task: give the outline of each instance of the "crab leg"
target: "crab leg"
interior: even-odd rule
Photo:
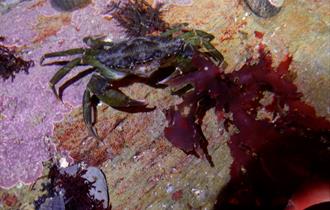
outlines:
[[[92,56],[85,56],[84,59],[84,63],[86,63],[94,67],[99,71],[101,75],[107,79],[112,80],[118,80],[123,78],[127,76],[127,73],[117,71],[113,69],[111,69],[106,66],[97,60]]]
[[[215,37],[211,34],[208,33],[201,30],[193,30],[193,31],[185,33],[179,37],[184,39],[187,42],[194,46],[198,46],[198,45],[202,46],[206,49],[206,53],[212,56],[216,63],[218,65],[222,63],[224,59],[222,54],[210,43]]]
[[[211,34],[208,33],[201,30],[195,30],[197,36],[202,37],[200,38],[202,46],[207,50],[207,54],[208,52],[215,60],[215,61],[218,65],[222,63],[224,59],[223,55],[210,43],[215,37]]]
[[[184,39],[187,42],[191,43],[192,45],[196,46],[202,42],[202,40],[207,39],[205,40],[209,41],[209,42],[215,38],[213,35],[203,31],[199,30],[194,30],[185,33],[177,37]]]
[[[166,30],[166,31],[161,33],[160,36],[165,37],[172,35],[175,33],[176,33],[182,30],[183,28],[188,26],[190,24],[186,23],[180,23],[182,24],[178,24],[174,26],[170,29]]]
[[[194,30],[195,34],[203,39],[207,39],[209,42],[211,41],[215,38],[214,35],[213,35],[201,30]]]
[[[71,61],[64,60],[66,61],[56,61],[44,64],[42,64],[42,66],[46,66],[57,65],[63,66],[69,63]]]
[[[93,67],[91,68],[90,68],[83,70],[69,79],[62,83],[60,87],[58,89],[58,94],[60,98],[62,98],[64,90],[72,84],[73,84],[84,77],[94,72],[95,70],[95,68]]]
[[[203,41],[202,43],[203,45],[207,50],[206,54],[207,53],[210,54],[213,59],[215,59],[216,64],[219,65],[224,61],[224,58],[222,54],[211,44],[207,41]]]
[[[67,56],[72,55],[83,54],[85,50],[82,48],[77,48],[68,50],[64,51],[60,51],[51,53],[48,53],[42,56],[40,60],[40,65],[44,65],[43,63],[45,59],[54,57]]]
[[[93,126],[95,122],[95,115],[91,96],[91,92],[87,89],[84,91],[83,100],[83,116],[85,124],[87,127],[89,131],[95,138],[100,139],[101,139],[98,135],[96,130]]]
[[[76,66],[81,62],[81,59],[79,58],[75,58],[77,59],[74,59],[64,66],[59,70],[56,73],[51,79],[49,83],[49,85],[52,90],[56,96],[57,98],[61,100],[61,99],[58,94],[55,88],[55,85],[67,74]]]
[[[110,47],[114,45],[114,43],[108,41],[104,41],[105,36],[98,38],[94,38],[89,36],[84,38],[83,37],[83,42],[91,48],[96,49],[98,49],[102,47],[106,46]]]

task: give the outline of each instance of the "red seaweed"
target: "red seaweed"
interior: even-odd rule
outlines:
[[[261,39],[263,38],[264,34],[263,32],[255,31],[254,33],[256,38]]]
[[[217,79],[222,71],[207,57],[197,53],[195,53],[192,60],[193,65],[197,67],[203,66],[195,71],[188,73],[183,76],[180,76],[169,81],[168,84],[173,87],[191,84],[194,88],[193,92],[192,90],[183,88],[180,90],[189,91],[181,96],[183,98],[183,102],[176,107],[171,107],[166,113],[166,117],[170,124],[165,129],[165,137],[174,145],[188,154],[193,154],[199,158],[201,151],[202,151],[212,167],[214,165],[211,157],[208,153],[207,147],[208,143],[201,129],[202,120],[207,110],[215,106],[214,100],[211,99],[217,96]],[[205,58],[205,62],[203,62]]]
[[[224,74],[222,69],[216,66],[206,57],[202,55],[195,55],[192,62],[198,70],[174,79],[168,83],[173,86],[183,86],[188,83],[192,85],[193,89],[186,90],[182,94],[183,102],[176,107],[171,107],[167,115],[169,126],[165,130],[165,135],[173,144],[187,153],[188,152],[203,147],[198,138],[203,135],[200,128],[205,112],[213,107],[220,119],[224,118],[226,126],[233,125],[239,132],[232,135],[229,144],[234,161],[231,167],[231,180],[220,194],[215,209],[283,209],[287,204],[290,197],[302,184],[316,180],[324,180],[329,181],[330,174],[326,167],[330,161],[330,153],[328,149],[330,145],[330,122],[321,117],[317,117],[314,109],[301,100],[302,94],[298,92],[296,87],[290,79],[290,72],[288,71],[292,58],[288,55],[277,68],[273,69],[271,55],[264,50],[264,46],[260,45],[260,54],[259,61],[255,64],[249,61],[239,70],[229,74]],[[224,113],[232,113],[231,119],[226,118]],[[262,102],[268,92],[268,103]]]
[[[237,82],[236,90],[241,93],[229,101],[229,111],[233,113],[233,124],[239,129],[239,133],[232,136],[229,144],[234,160],[231,169],[231,181],[219,196],[220,200],[217,205],[217,209],[239,209],[243,208],[264,209],[282,209],[286,206],[291,195],[303,184],[317,180],[329,180],[330,174],[326,167],[330,161],[330,154],[328,150],[330,143],[330,122],[323,118],[317,117],[313,108],[302,101],[296,86],[287,78],[291,57],[287,57],[275,70],[271,67],[272,61],[270,54],[265,53],[261,47],[259,64],[253,65],[245,65],[240,71],[234,72],[229,76]],[[259,103],[265,90],[275,94],[269,106],[263,106]],[[271,115],[271,120],[263,119],[257,119],[257,114],[264,107]]]
[[[15,74],[20,73],[18,72],[23,71],[27,74],[28,74],[28,70],[32,65],[33,67],[33,61],[25,61],[19,57],[15,56],[15,52],[4,46],[0,44],[0,77],[2,77],[4,81],[5,80],[9,79],[11,77],[12,82],[15,78]],[[0,36],[0,41],[4,40],[4,38]]]
[[[208,154],[207,147],[208,143],[201,129],[199,124],[195,123],[193,115],[189,114],[188,116],[184,116],[179,112],[175,112],[174,109],[169,109],[166,114],[166,117],[170,124],[169,127],[165,128],[164,132],[167,139],[176,147],[182,150],[187,154],[192,154],[199,158],[199,150],[202,150],[204,153],[211,166],[215,166],[213,162],[210,155]]]

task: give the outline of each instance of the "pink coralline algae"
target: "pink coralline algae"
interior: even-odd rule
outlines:
[[[67,88],[63,96],[63,103],[56,99],[48,86],[48,82],[57,69],[56,67],[40,67],[38,63],[42,55],[48,52],[61,50],[76,47],[81,47],[83,37],[90,35],[106,35],[110,32],[119,37],[118,28],[113,24],[104,19],[101,14],[104,7],[103,1],[95,1],[95,4],[89,6],[83,9],[73,12],[70,24],[63,26],[54,36],[51,32],[49,37],[45,37],[41,43],[33,43],[33,40],[39,36],[37,27],[40,16],[44,17],[60,15],[60,13],[52,8],[49,3],[38,5],[33,5],[35,1],[28,1],[22,3],[17,7],[4,15],[0,16],[0,36],[7,37],[4,41],[4,45],[9,46],[16,46],[24,49],[22,55],[23,59],[35,61],[35,66],[29,69],[29,74],[17,74],[13,82],[8,80],[0,82],[0,187],[5,188],[9,188],[14,186],[18,183],[24,183],[28,184],[34,182],[42,173],[42,162],[48,159],[53,148],[50,139],[52,135],[53,128],[53,124],[63,118],[63,114],[69,112],[75,106],[79,106],[81,103],[82,94],[87,82],[88,78],[81,80]],[[77,73],[74,71],[69,77]]]

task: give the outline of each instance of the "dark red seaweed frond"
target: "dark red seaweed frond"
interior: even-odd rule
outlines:
[[[182,86],[188,84],[194,87],[193,91],[187,88],[187,92],[182,95],[183,102],[176,107],[171,107],[166,113],[167,120],[169,121],[169,125],[165,130],[165,137],[174,145],[188,154],[192,154],[199,156],[198,154],[201,149],[212,166],[213,164],[212,160],[207,150],[207,141],[205,138],[201,128],[202,120],[207,110],[215,106],[215,101],[211,98],[217,96],[217,79],[223,71],[210,60],[199,54],[195,54],[193,57],[193,63],[198,69],[194,71],[173,79],[168,82],[169,85],[173,87],[178,86]],[[203,66],[201,69],[199,65]],[[205,60],[206,62],[200,63]]]
[[[124,28],[127,35],[132,37],[137,36],[144,36],[152,33],[156,31],[164,31],[167,27],[168,24],[161,19],[161,14],[160,9],[161,5],[158,5],[155,9],[144,0],[130,0],[123,5],[120,5],[120,1],[114,2],[109,5],[110,11],[113,11],[112,16],[118,22],[120,26]]]
[[[14,80],[15,76],[15,74],[20,73],[18,72],[23,71],[27,74],[28,74],[28,70],[32,65],[33,67],[33,61],[24,61],[22,58],[15,56],[15,52],[2,45],[0,45],[0,77],[2,77],[4,81],[5,80],[9,79],[11,76],[12,81]]]
[[[309,182],[324,180],[329,180],[330,174],[326,166],[330,161],[330,153],[327,149],[330,145],[330,122],[323,118],[317,117],[313,108],[302,101],[301,96],[293,82],[286,79],[289,73],[288,69],[292,59],[288,56],[277,69],[273,69],[271,56],[261,50],[260,55],[260,61],[254,65],[246,65],[240,70],[230,75],[231,80],[235,81],[237,86],[235,88],[240,94],[228,101],[229,109],[233,114],[233,123],[241,132],[232,136],[229,144],[234,160],[231,170],[232,179],[224,191],[218,204],[219,209],[237,208],[270,209],[284,209],[291,195],[302,185]],[[265,90],[273,94],[271,101],[266,105],[261,105],[260,101]],[[270,116],[265,118],[258,119],[259,110],[266,110]],[[236,203],[230,202],[236,199]]]
[[[217,116],[225,120],[225,125],[233,125],[239,132],[232,135],[231,139],[228,143],[234,160],[231,169],[231,181],[219,196],[219,201],[214,209],[284,209],[290,197],[302,184],[316,180],[329,182],[330,173],[327,167],[330,161],[330,122],[321,117],[317,117],[313,108],[305,103],[301,99],[302,94],[298,92],[297,88],[290,79],[290,72],[288,71],[292,58],[288,56],[283,60],[277,68],[273,69],[271,55],[265,51],[261,44],[259,61],[252,65],[249,61],[238,71],[225,75],[222,70],[203,55],[194,55],[192,63],[198,70],[176,78],[169,82],[170,86],[181,87],[189,83],[194,87],[180,94],[184,101],[175,108],[173,106],[168,112],[167,117],[169,124],[165,131],[166,137],[176,146],[186,152],[200,147],[201,125],[205,112],[214,106]],[[226,118],[224,113],[231,113],[232,119]]]

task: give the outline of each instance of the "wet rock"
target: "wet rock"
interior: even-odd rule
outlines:
[[[64,199],[62,195],[56,195],[56,196],[48,198],[46,200],[40,207],[38,210],[65,210],[65,206]]]
[[[82,176],[80,176],[84,178],[92,184],[89,192],[90,196],[93,196],[96,200],[104,202],[103,203],[103,208],[107,208],[109,203],[109,199],[107,183],[105,177],[105,176],[99,168],[90,166],[85,169],[86,170]],[[77,176],[77,175],[82,168],[82,166],[78,164],[76,164],[69,167],[61,169],[60,172],[62,174],[69,174],[72,176]]]
[[[250,8],[256,15],[261,17],[268,18],[273,16],[277,14],[281,9],[284,0],[245,0],[245,1]]]
[[[105,210],[109,209],[109,198],[107,184],[105,177],[101,170],[95,167],[85,167],[84,164],[76,164],[66,168],[59,168],[55,165],[51,167],[49,175],[50,181],[44,185],[47,192],[47,194],[40,197],[35,202],[36,207],[38,210],[65,209],[75,209],[80,210],[90,209]]]
[[[92,186],[93,186],[90,190],[90,195],[94,197],[95,199],[103,202],[103,206],[104,208],[108,208],[109,206],[109,199],[107,183],[104,175],[101,170],[95,167],[88,167],[86,173],[81,177],[83,177],[87,180],[93,183]]]

